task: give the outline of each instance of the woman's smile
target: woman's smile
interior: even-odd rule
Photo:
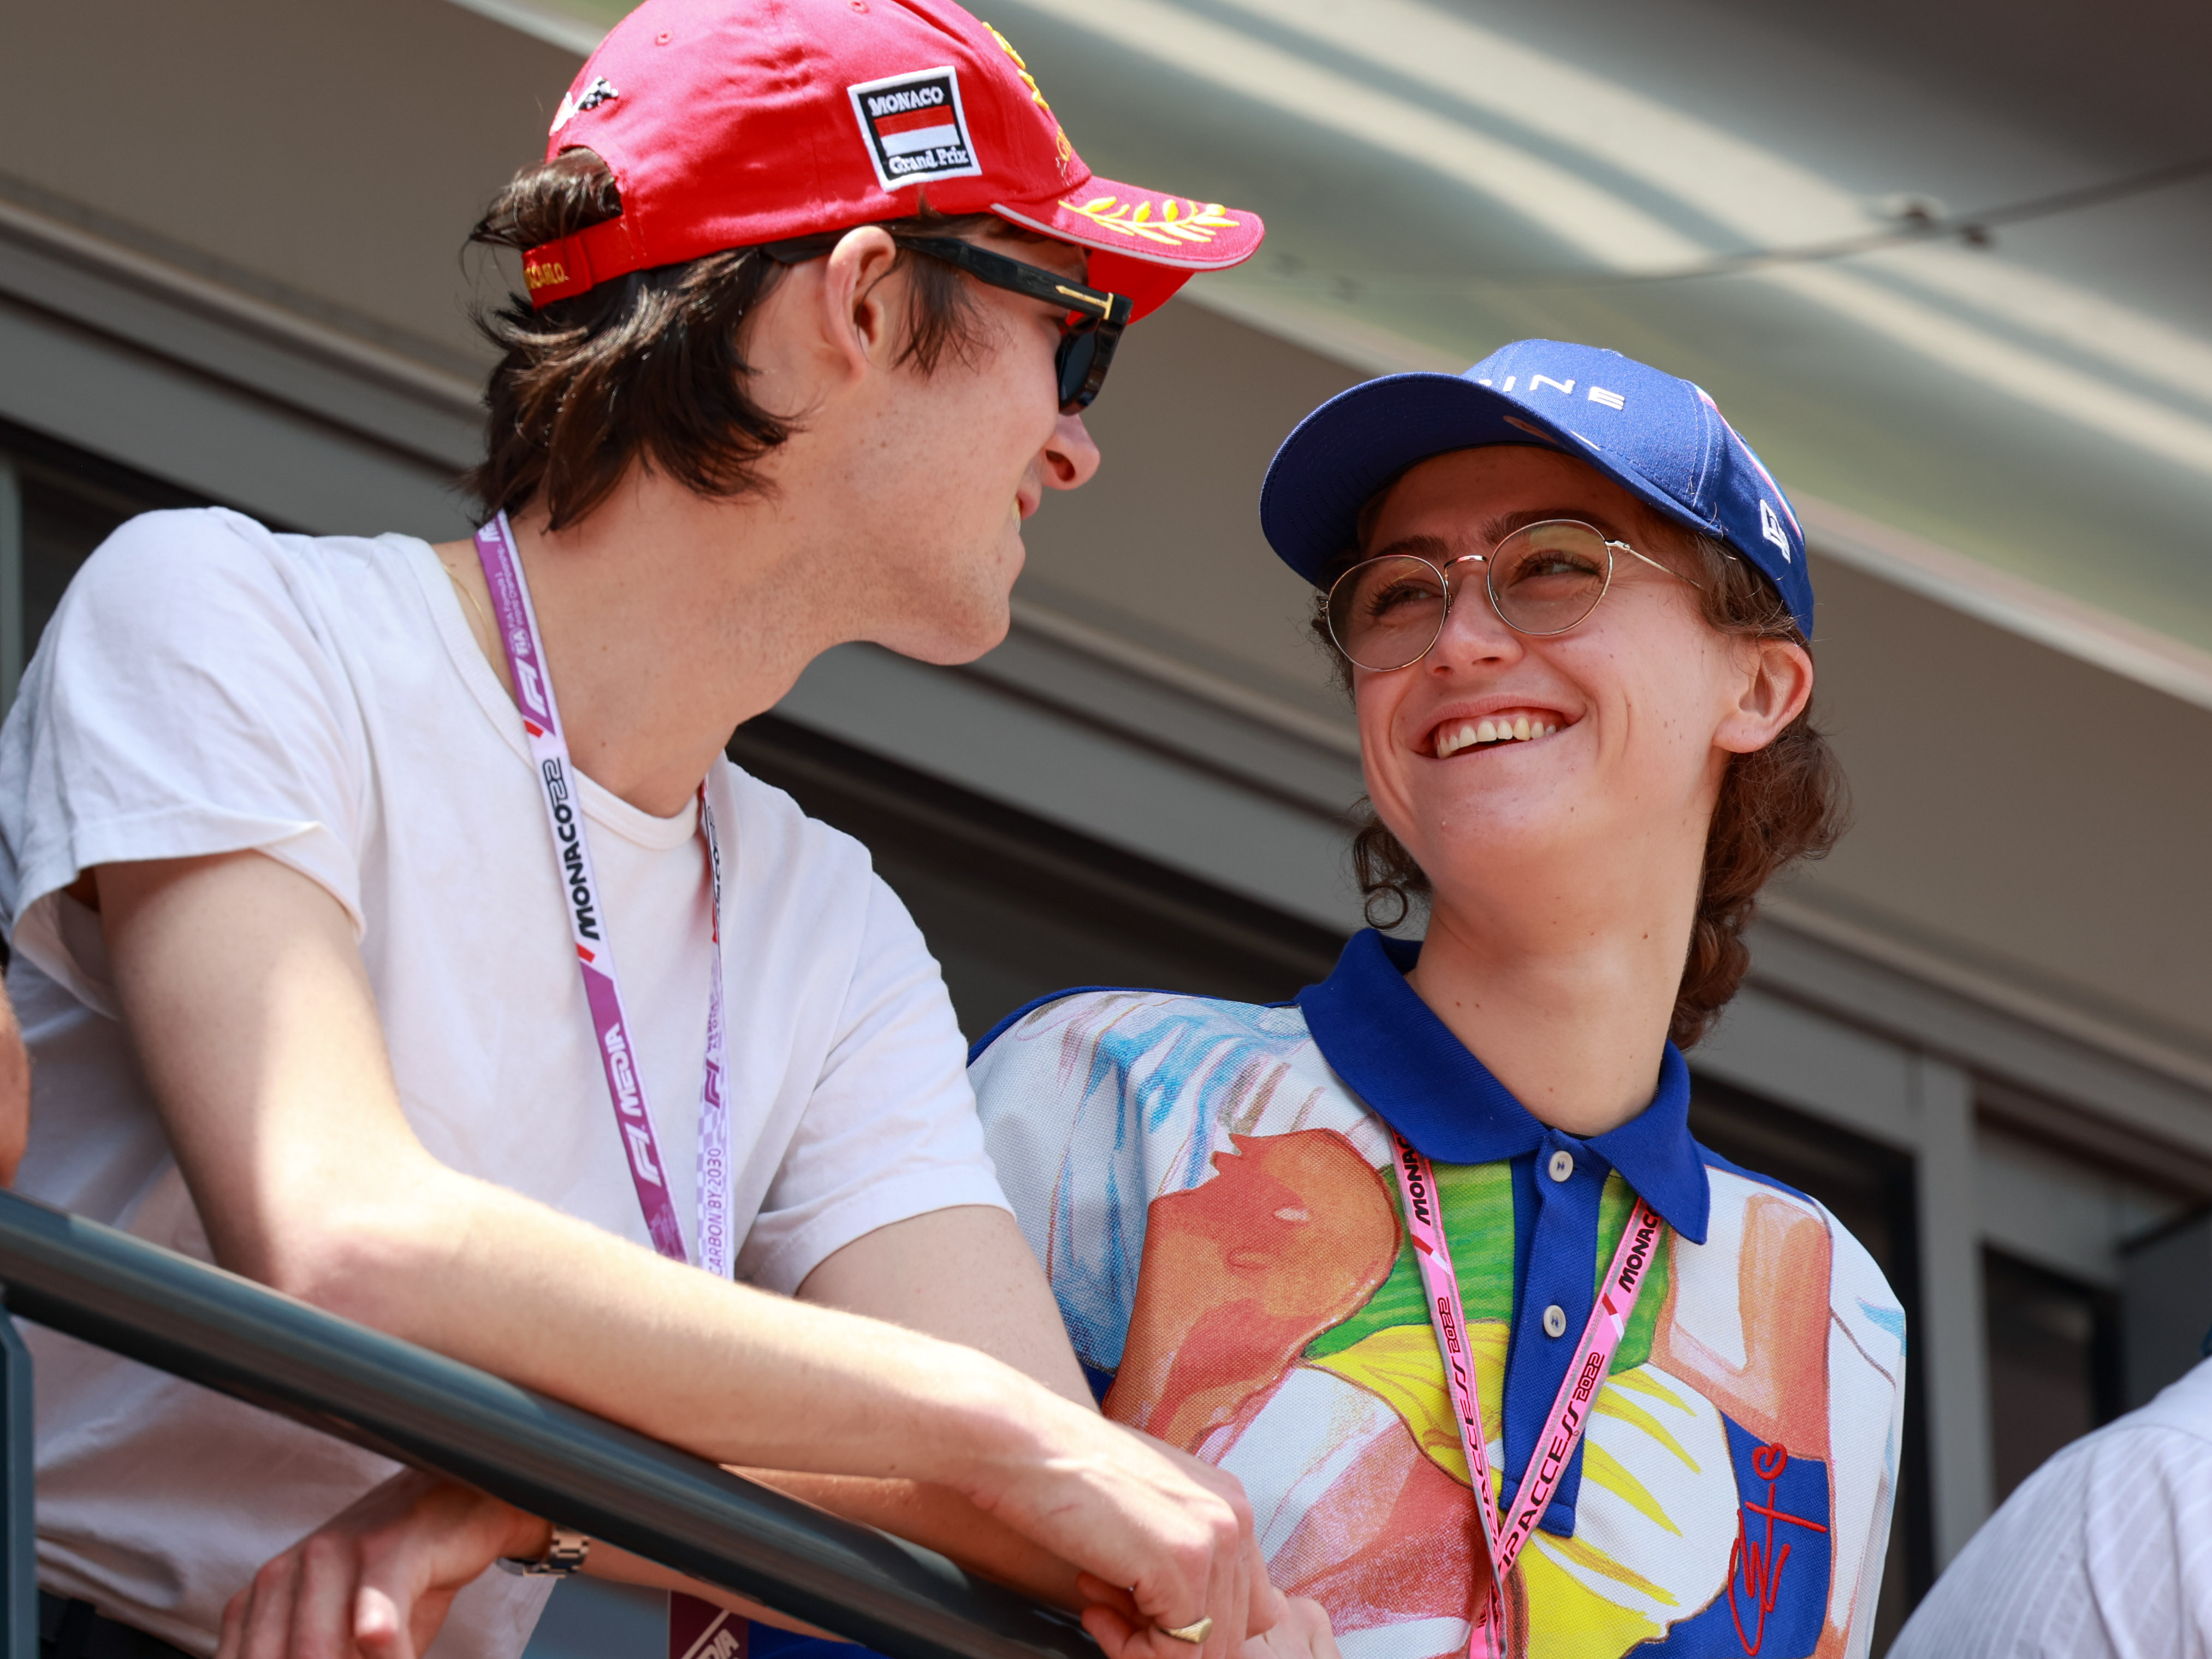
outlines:
[[[1529,705],[1503,708],[1478,714],[1454,714],[1435,724],[1422,744],[1423,751],[1440,760],[1467,751],[1543,740],[1576,723],[1553,708]]]

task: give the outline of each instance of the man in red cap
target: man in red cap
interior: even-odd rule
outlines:
[[[481,531],[463,543],[280,535],[225,511],[149,514],[119,530],[72,585],[0,737],[0,896],[39,1091],[22,1188],[725,1462],[840,1479],[849,1505],[925,1536],[997,1534],[1003,1571],[1071,1596],[1081,1570],[1130,1659],[1224,1659],[1275,1614],[1236,1483],[1095,1415],[1046,1288],[983,1155],[951,1004],[917,931],[856,846],[728,764],[722,745],[830,646],[864,639],[928,661],[968,661],[1002,638],[1027,516],[1098,465],[1083,421],[1121,332],[1192,275],[1248,258],[1262,234],[1255,216],[1093,178],[1010,46],[946,0],[647,0],[585,64],[555,119],[546,160],[503,192],[477,237],[521,251],[529,295],[497,317]],[[295,1537],[378,1486],[388,1463],[64,1338],[39,1333],[40,1565],[50,1655],[209,1651],[232,1593]],[[438,1651],[513,1659],[549,1583],[593,1552],[542,1524],[503,1544],[538,1573],[489,1577],[460,1595]],[[360,1556],[286,1557],[257,1583],[254,1651],[374,1607]]]

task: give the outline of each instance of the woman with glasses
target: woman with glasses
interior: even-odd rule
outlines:
[[[1325,1607],[1346,1659],[1506,1653],[1608,1659],[1645,1646],[1680,1655],[1864,1653],[1869,1640],[1897,1472],[1904,1340],[1902,1310],[1864,1249],[1811,1199],[1726,1163],[1691,1139],[1685,1049],[1709,1032],[1747,965],[1741,934],[1762,884],[1796,859],[1824,853],[1840,828],[1840,775],[1810,716],[1812,598],[1801,533],[1779,489],[1698,387],[1608,352],[1540,340],[1511,345],[1462,375],[1399,374],[1348,391],[1304,422],[1276,457],[1261,502],[1271,544],[1317,591],[1316,618],[1358,712],[1370,807],[1354,852],[1373,921],[1423,921],[1420,941],[1370,929],[1354,937],[1330,978],[1280,1007],[1140,992],[1085,991],[1024,1009],[985,1040],[973,1065],[991,1152],[1109,1413],[1236,1473],[1250,1495],[1274,1584]]]

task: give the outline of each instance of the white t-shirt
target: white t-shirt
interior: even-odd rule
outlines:
[[[2212,1361],[2204,1362],[2163,1390],[2152,1402],[2061,1449],[2017,1488],[1943,1573],[1890,1650],[1890,1659],[2203,1659],[2212,1651]]]
[[[9,981],[35,1060],[33,1135],[18,1190],[204,1260],[210,1251],[116,1016],[98,919],[60,891],[88,866],[257,848],[323,885],[354,918],[409,1122],[435,1158],[642,1244],[649,1243],[610,1106],[565,921],[565,901],[520,717],[477,645],[442,564],[422,541],[279,536],[234,513],[151,514],[117,531],[70,585],[0,735],[0,914],[16,952]],[[951,1004],[918,931],[855,841],[804,816],[789,798],[718,759],[709,781],[722,847],[732,1198],[741,1278],[786,1293],[841,1246],[889,1223],[953,1205],[1005,1205],[981,1145]],[[343,1443],[52,1333],[26,1328],[36,1358],[40,1551],[42,1583],[187,1649],[212,1652],[224,1603],[259,1565],[388,1474],[392,1466]],[[706,860],[695,809],[657,819],[580,778],[607,927],[678,1213],[696,1236],[694,1169],[710,945]],[[465,1594],[434,1653],[502,1659],[520,1650],[544,1599],[544,1583],[492,1573]]]

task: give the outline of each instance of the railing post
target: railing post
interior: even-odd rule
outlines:
[[[11,1316],[0,1310],[0,1524],[5,1527],[0,1540],[0,1638],[4,1638],[4,1659],[39,1659],[39,1626],[35,1536],[33,1361]]]

